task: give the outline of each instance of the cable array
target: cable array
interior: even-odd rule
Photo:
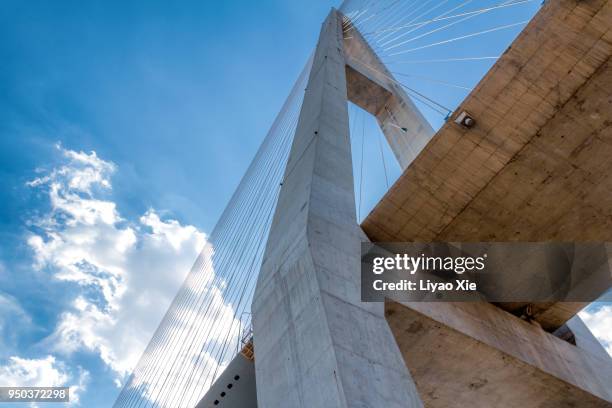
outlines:
[[[250,325],[250,306],[283,176],[294,135],[312,62],[312,58],[306,65],[210,236],[206,245],[199,255],[186,279],[161,322],[133,372],[128,379],[113,407],[145,408],[150,407],[176,407],[195,406],[215,380],[239,350],[241,330]]]
[[[407,84],[391,79],[403,87],[433,125],[441,126],[455,108],[467,95],[495,61],[522,27],[526,25],[542,3],[538,0],[345,0],[339,9],[344,15],[345,39],[350,40],[352,30],[358,30],[386,66],[391,67],[393,75],[410,78]],[[470,52],[484,55],[465,55]],[[440,78],[432,77],[432,73],[437,74]],[[416,55],[413,59],[405,57]]]
[[[442,126],[504,51],[519,31],[531,18],[541,5],[539,0],[345,0],[339,9],[343,16],[343,30],[345,42],[365,40],[385,67],[381,68],[366,57],[359,60],[361,64],[402,88],[419,109],[435,130]],[[353,106],[351,136],[353,141],[356,206],[359,221],[373,208],[402,171],[387,146],[382,143],[384,137],[377,123],[370,118],[370,114]],[[401,129],[401,124],[389,124]],[[366,127],[363,115],[368,118]],[[385,151],[391,159],[386,160]],[[378,156],[373,149],[380,150]]]
[[[194,407],[234,356],[240,351],[241,332],[250,325],[250,307],[272,219],[295,131],[312,62],[311,58],[300,75],[287,99],[196,261],[114,404],[118,408],[168,407]],[[385,65],[394,68],[383,74],[403,88],[416,103],[446,120],[454,108],[476,84],[475,80],[466,84],[464,64],[470,64],[478,79],[489,69],[503,49],[481,46],[491,35],[518,29],[527,23],[536,0],[508,0],[497,3],[492,0],[345,0],[339,10],[344,14],[343,27],[345,40],[350,41],[353,30],[358,30]],[[351,132],[353,139],[360,133],[360,154],[356,203],[361,218],[365,189],[364,159],[374,156],[364,152],[365,122],[362,115],[360,132],[356,111],[353,110]],[[377,143],[387,190],[390,182],[388,174],[390,162],[386,163],[381,134]],[[435,78],[436,72],[464,73],[447,78]],[[447,92],[438,92],[435,87],[444,87]],[[394,76],[406,78],[399,82]],[[520,11],[532,4],[532,9]]]

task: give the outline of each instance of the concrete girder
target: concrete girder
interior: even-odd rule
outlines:
[[[612,167],[608,164],[612,149],[612,95],[612,5],[609,0],[561,0],[547,2],[450,118],[466,112],[476,119],[476,125],[468,129],[450,120],[437,133],[362,223],[362,227],[372,241],[485,241],[612,241]],[[607,290],[595,285],[591,297],[584,297],[585,302],[536,304],[532,306],[537,321],[547,330],[554,331]],[[527,305],[499,304],[510,311],[520,313]]]
[[[530,324],[486,302],[436,303],[417,302],[401,303],[390,301],[386,305],[387,319],[426,406],[433,408],[470,407],[513,407],[536,408],[559,407],[610,407],[612,403],[612,360],[579,348],[544,331],[537,325]]]

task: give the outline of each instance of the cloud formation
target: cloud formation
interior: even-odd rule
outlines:
[[[55,357],[49,355],[40,359],[28,359],[11,356],[6,364],[0,367],[0,382],[3,386],[18,387],[49,387],[70,386],[70,404],[78,404],[80,394],[86,389],[86,385],[89,380],[89,373],[85,370],[78,368],[78,373],[73,375],[70,369],[66,367],[64,363],[57,361]]]
[[[14,356],[11,356],[7,365],[0,367],[0,383],[7,386],[61,386],[67,382],[70,377],[62,363],[56,362],[55,358],[50,355],[42,359],[25,359]]]
[[[79,290],[69,309],[63,311],[55,331],[47,340],[51,349],[60,354],[68,354],[81,349],[95,352],[117,375],[118,380],[133,369],[160,320],[206,241],[206,235],[193,226],[181,224],[175,220],[162,218],[153,208],[133,222],[122,217],[113,201],[103,198],[112,188],[111,177],[117,168],[115,164],[102,160],[94,152],[88,153],[71,151],[58,146],[64,158],[65,164],[29,182],[29,186],[47,192],[51,206],[50,211],[33,222],[35,229],[27,241],[34,254],[36,269],[49,272],[54,278],[77,286]]]

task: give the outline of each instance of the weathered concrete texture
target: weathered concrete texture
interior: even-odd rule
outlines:
[[[431,139],[434,134],[433,129],[399,84],[364,39],[357,29],[349,26],[345,35],[344,46],[347,68],[347,88],[349,100],[375,116],[380,127],[402,169],[406,169]]]
[[[450,121],[439,131],[362,224],[364,230],[373,241],[479,241],[612,240],[612,98],[612,6],[608,0],[560,0],[547,2],[531,22],[457,110],[451,120],[464,110],[476,118],[476,127],[466,129]],[[572,305],[545,305],[538,318],[548,330],[556,329],[585,305],[577,303]]]
[[[612,407],[612,365],[610,359],[603,359],[570,344],[488,303],[418,303],[402,304],[389,301],[386,305],[387,320],[395,336],[425,405],[432,408],[469,407],[520,407],[524,408],[601,407]]]
[[[360,303],[359,278],[360,242],[366,238],[356,222],[349,134],[346,80],[340,16],[333,10],[323,25],[301,111],[252,304],[258,405],[262,407],[422,407],[421,403],[384,316],[382,305]]]

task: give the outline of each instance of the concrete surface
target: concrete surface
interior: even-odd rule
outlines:
[[[246,358],[239,352],[234,358],[196,406],[196,408],[257,408],[256,392],[255,369],[253,360]]]
[[[316,50],[305,96],[269,236],[252,306],[258,405],[265,408],[286,407],[386,407],[390,408],[423,407],[384,316],[382,304],[365,304],[360,302],[359,279],[360,243],[365,237],[356,220],[349,133],[345,62],[340,14],[333,10],[324,23]]]
[[[416,303],[402,304],[391,301],[386,304],[387,320],[396,338],[425,406],[433,408],[468,407],[519,407],[523,408],[612,407],[612,360],[594,355],[570,344],[486,302],[440,303]]]
[[[372,241],[612,241],[612,109],[612,6],[608,0],[560,0],[546,2],[536,16],[407,169],[363,222],[361,226]],[[560,327],[586,304],[579,302],[571,304],[551,303],[537,307],[537,320],[548,330],[552,331]],[[476,127],[465,129],[452,120],[465,110],[476,119]],[[595,300],[606,288],[601,288],[589,300]]]
[[[402,170],[407,168],[434,135],[433,129],[412,101],[407,95],[402,87],[363,38],[358,30],[349,26],[346,31],[344,41],[344,47],[346,62],[347,92],[349,100],[375,116],[378,123]]]

